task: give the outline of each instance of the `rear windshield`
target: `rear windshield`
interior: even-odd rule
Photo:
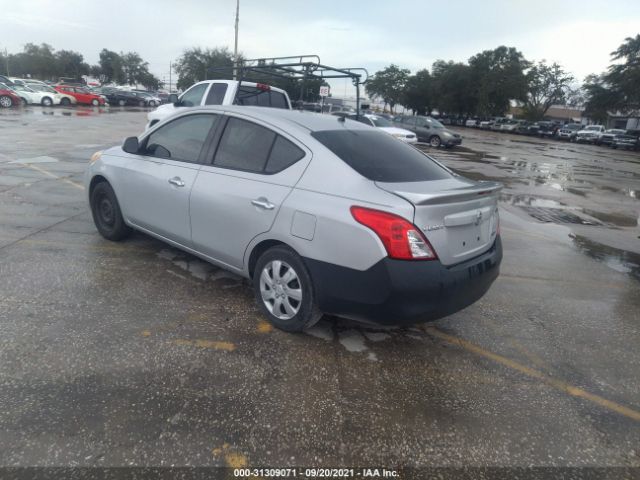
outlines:
[[[236,104],[240,105],[261,106],[279,108],[288,108],[284,95],[282,93],[250,86],[241,86],[238,92],[236,100]]]
[[[437,180],[451,178],[451,174],[417,149],[408,145],[386,133],[378,131],[344,129],[313,132],[311,135],[360,174],[369,180],[383,182],[411,182]]]

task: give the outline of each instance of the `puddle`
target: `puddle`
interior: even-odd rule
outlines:
[[[629,252],[604,245],[590,240],[580,235],[570,235],[570,236],[578,248],[589,257],[602,262],[610,268],[618,272],[627,274],[640,281],[640,254]]]

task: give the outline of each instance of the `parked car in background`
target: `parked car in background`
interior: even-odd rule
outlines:
[[[574,123],[569,123],[571,124],[566,124],[562,126],[558,129],[558,134],[557,136],[559,139],[568,140],[572,142],[576,140],[577,132],[583,128],[582,124]]]
[[[115,105],[120,106],[145,106],[145,100],[131,92],[125,91],[116,90],[106,94],[105,95],[108,103],[113,106]]]
[[[493,120],[484,120],[479,123],[479,128],[481,129],[490,130],[493,125]]]
[[[474,118],[471,118],[466,120],[465,125],[467,127],[472,127],[474,128],[479,127],[480,122],[479,120]]]
[[[416,134],[418,141],[429,143],[433,147],[438,147],[443,146],[447,148],[462,144],[462,136],[447,129],[438,121],[430,117],[424,116],[414,116],[400,115],[393,118],[393,124],[398,127],[411,131]]]
[[[148,92],[132,91],[132,93],[141,98],[142,98],[145,103],[145,106],[154,107],[162,104],[162,100],[158,97]]]
[[[615,136],[618,135],[622,135],[626,134],[626,130],[622,129],[609,129],[605,130],[595,142],[596,145],[611,145]]]
[[[101,95],[94,93],[83,87],[79,87],[62,84],[55,87],[58,92],[74,97],[78,104],[98,106],[105,105],[106,99]]]
[[[56,94],[60,96],[60,105],[67,106],[76,105],[78,101],[74,97],[63,92],[59,92],[52,87],[48,85],[44,84],[30,84],[30,88],[37,91],[42,92],[47,92],[51,94]]]
[[[0,108],[10,108],[16,106],[20,106],[22,103],[22,99],[7,85],[3,83],[0,83]]]
[[[518,124],[514,129],[514,133],[526,135],[529,134],[529,130],[532,124],[532,122],[524,120],[520,120]]]
[[[85,187],[97,232],[110,241],[124,240],[135,228],[251,280],[256,301],[263,315],[277,327],[287,331],[301,331],[318,321],[323,313],[389,324],[409,324],[434,320],[461,310],[481,298],[498,276],[502,255],[497,197],[502,186],[494,182],[477,182],[456,175],[424,153],[360,122],[340,122],[334,117],[284,109],[228,106],[186,108],[139,136],[127,138],[123,144],[93,155],[85,173]]]
[[[501,124],[501,131],[511,133],[515,133],[518,127],[521,123],[523,121],[517,120],[509,120]]]
[[[581,143],[596,143],[599,139],[601,135],[605,132],[604,126],[600,125],[589,125],[578,131],[576,135],[576,142]]]
[[[6,86],[11,86],[13,83],[8,77],[1,75],[0,76],[0,83],[2,83]]]
[[[12,88],[22,99],[24,104],[33,104],[45,106],[59,105],[62,98],[58,93],[44,92],[37,91],[29,87],[14,82]]]
[[[636,130],[631,130],[624,133],[615,135],[611,143],[611,148],[617,149],[640,150],[640,131]]]
[[[559,123],[551,121],[540,121],[533,125],[536,125],[535,134],[540,137],[555,137],[559,129]]]
[[[414,132],[395,126],[391,121],[377,115],[371,114],[364,114],[357,116],[354,114],[349,114],[344,118],[357,121],[361,123],[377,128],[406,143],[417,143],[417,137]]]
[[[502,125],[509,121],[509,119],[501,117],[496,117],[493,121],[492,125],[490,126],[490,130],[495,131],[501,131],[502,129]]]
[[[180,108],[210,105],[228,105],[235,104],[239,105],[268,107],[286,109],[291,109],[291,104],[288,94],[284,90],[264,84],[231,80],[207,80],[195,84],[179,96],[173,94],[169,95],[167,104],[162,105],[147,115],[148,121],[147,128],[174,113]]]

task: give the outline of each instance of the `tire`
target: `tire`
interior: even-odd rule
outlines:
[[[13,101],[11,97],[7,96],[0,96],[0,107],[5,108],[11,108],[13,105]]]
[[[149,106],[151,107],[155,107],[156,106],[156,102],[152,100],[149,102]]]
[[[26,107],[27,105],[28,107],[28,101],[24,98],[21,97],[22,105]]]
[[[126,101],[122,99],[121,99],[117,101],[118,105],[122,107],[126,105]]]
[[[68,106],[72,103],[71,102],[68,98],[63,98],[61,101],[61,105],[64,106]]]
[[[441,140],[439,136],[435,135],[429,138],[429,143],[431,147],[436,147],[434,148],[440,147],[441,143]]]
[[[91,105],[95,107],[99,106],[100,102],[96,99],[94,99],[91,101]]]
[[[125,223],[115,194],[109,183],[105,181],[97,184],[90,193],[90,203],[93,219],[97,229],[104,238],[113,241],[119,241],[124,239],[130,235],[132,230]]]
[[[51,98],[47,97],[43,97],[41,101],[41,105],[47,107],[52,106],[53,102]]]
[[[253,284],[255,297],[261,311],[275,327],[288,332],[299,332],[314,325],[322,316],[315,299],[315,295],[311,277],[300,256],[291,249],[283,245],[279,245],[269,249],[261,255],[256,264],[253,276]],[[273,270],[278,267],[281,270],[277,273]]]

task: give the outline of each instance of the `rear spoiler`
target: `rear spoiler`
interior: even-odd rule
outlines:
[[[400,190],[395,190],[394,193],[408,200],[415,205],[431,205],[458,202],[462,202],[477,199],[484,196],[492,196],[498,193],[503,187],[502,183],[494,182],[478,182],[473,185],[455,189],[438,191],[430,193],[404,192]]]

